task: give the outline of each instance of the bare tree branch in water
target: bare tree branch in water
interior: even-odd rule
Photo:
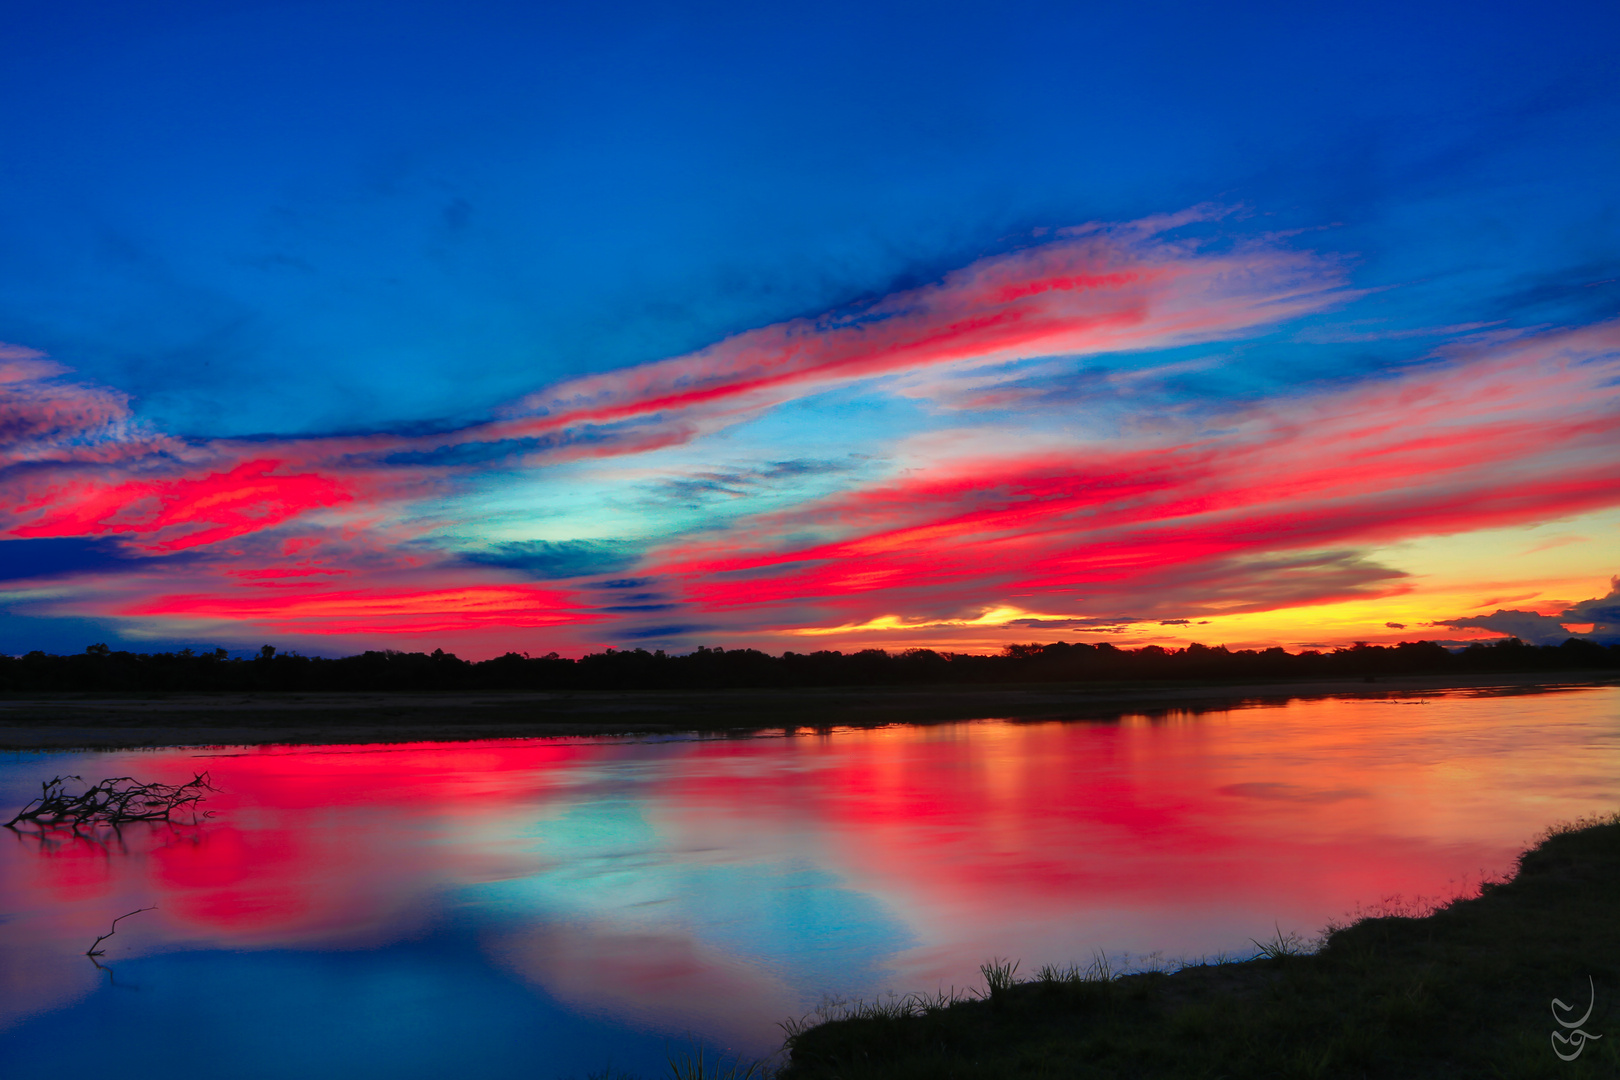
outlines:
[[[42,783],[42,795],[30,800],[4,827],[13,828],[21,821],[44,826],[103,824],[117,825],[136,821],[170,821],[176,812],[189,811],[194,822],[198,817],[209,816],[209,812],[197,810],[197,804],[210,792],[218,791],[210,782],[208,772],[194,774],[193,780],[181,785],[156,783],[142,784],[129,777],[106,778],[80,794],[70,794],[64,788],[68,781],[84,782],[80,776],[60,776]]]
[[[102,942],[116,933],[116,926],[121,920],[136,914],[156,909],[155,905],[124,914],[113,919],[108,933],[97,937],[84,955],[93,959],[105,954],[105,950],[96,949]]]

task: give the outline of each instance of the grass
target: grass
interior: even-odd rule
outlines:
[[[997,958],[984,966],[986,991],[908,997],[824,1009],[819,1021],[786,1025],[788,1059],[779,1080],[945,1080],[949,1078],[1391,1078],[1620,1077],[1620,814],[1555,827],[1523,855],[1511,880],[1483,883],[1479,896],[1438,906],[1392,904],[1347,926],[1330,928],[1316,944],[1279,930],[1248,959],[1128,974],[1102,953],[1084,965],[1042,966],[1033,979],[1018,980],[1016,964]],[[1596,1004],[1582,1030],[1593,1036],[1575,1061],[1559,1060],[1554,1047],[1568,1054],[1577,1044],[1554,1042],[1553,1033],[1574,1034],[1554,1021],[1553,998],[1573,1007],[1555,1015],[1578,1018],[1591,1000]]]
[[[683,1051],[670,1051],[666,1056],[669,1080],[770,1080],[772,1071],[764,1061],[745,1061],[734,1057],[728,1061],[723,1055],[711,1056],[700,1040],[690,1049]]]
[[[682,1050],[666,1049],[667,1072],[662,1075],[667,1080],[772,1080],[774,1071],[768,1061],[746,1061],[737,1057],[728,1058],[723,1054],[712,1053],[699,1039]],[[586,1074],[585,1080],[643,1080],[638,1074],[619,1071],[610,1067]]]

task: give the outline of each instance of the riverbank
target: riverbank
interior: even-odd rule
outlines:
[[[1448,691],[1498,694],[1539,692],[1616,684],[1617,678],[1535,675],[1381,677],[1376,681],[1331,680],[1227,683],[1030,684],[1001,686],[869,687],[705,691],[573,692],[252,693],[34,694],[0,696],[0,750],[115,749],[186,745],[352,744],[593,735],[660,734],[944,722],[983,718],[1092,720],[1273,705],[1296,699],[1350,696],[1364,698],[1409,697]]]
[[[1018,1077],[1074,1078],[1315,1077],[1323,1078],[1608,1077],[1620,1076],[1620,814],[1552,834],[1521,857],[1514,878],[1426,916],[1369,918],[1329,933],[1320,951],[1302,954],[1293,942],[1278,941],[1259,959],[1112,978],[1100,970],[1047,972],[1045,979],[1003,985],[982,1001],[892,1003],[801,1030],[788,1039],[789,1058],[778,1080],[922,1080]],[[1553,998],[1570,1005],[1558,1015],[1574,1022],[1594,1003],[1587,1021],[1569,1027],[1554,1022]]]

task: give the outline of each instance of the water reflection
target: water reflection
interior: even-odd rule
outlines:
[[[11,756],[0,769],[0,806],[20,805],[41,780],[62,772],[177,782],[206,767],[222,791],[207,804],[218,816],[198,826],[145,825],[74,835],[0,837],[0,1055],[45,1067],[64,1046],[116,1055],[138,1076],[170,1070],[206,1051],[237,1075],[338,1074],[557,1076],[615,1067],[660,1073],[665,1040],[691,1033],[752,1053],[770,1047],[777,1022],[822,996],[976,983],[978,963],[992,954],[1060,962],[1106,951],[1187,956],[1239,950],[1278,927],[1306,931],[1391,895],[1445,896],[1497,871],[1546,824],[1620,802],[1620,690],[1605,688],[1525,697],[1441,695],[1428,699],[1342,700],[1104,724],[995,722],[737,739],[567,741]],[[114,916],[156,903],[107,942],[110,977],[81,955]]]

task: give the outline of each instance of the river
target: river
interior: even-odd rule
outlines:
[[[1034,967],[1106,956],[1114,967],[1140,968],[1217,955],[1246,955],[1278,933],[1309,937],[1362,911],[1422,909],[1511,870],[1515,856],[1551,823],[1620,807],[1620,687],[1526,693],[1480,690],[1336,699],[1081,723],[984,720],[929,726],[769,730],[743,737],[552,739],[471,743],[8,754],[0,759],[0,808],[17,808],[56,774],[181,782],[204,770],[219,789],[203,822],[45,835],[0,833],[0,1057],[18,1077],[101,1063],[125,1080],[176,1076],[580,1078],[610,1070],[655,1077],[693,1043],[753,1058],[781,1042],[777,1023],[833,998],[980,985],[979,964],[1000,956]],[[152,907],[121,922],[97,965],[83,953],[117,915]]]

